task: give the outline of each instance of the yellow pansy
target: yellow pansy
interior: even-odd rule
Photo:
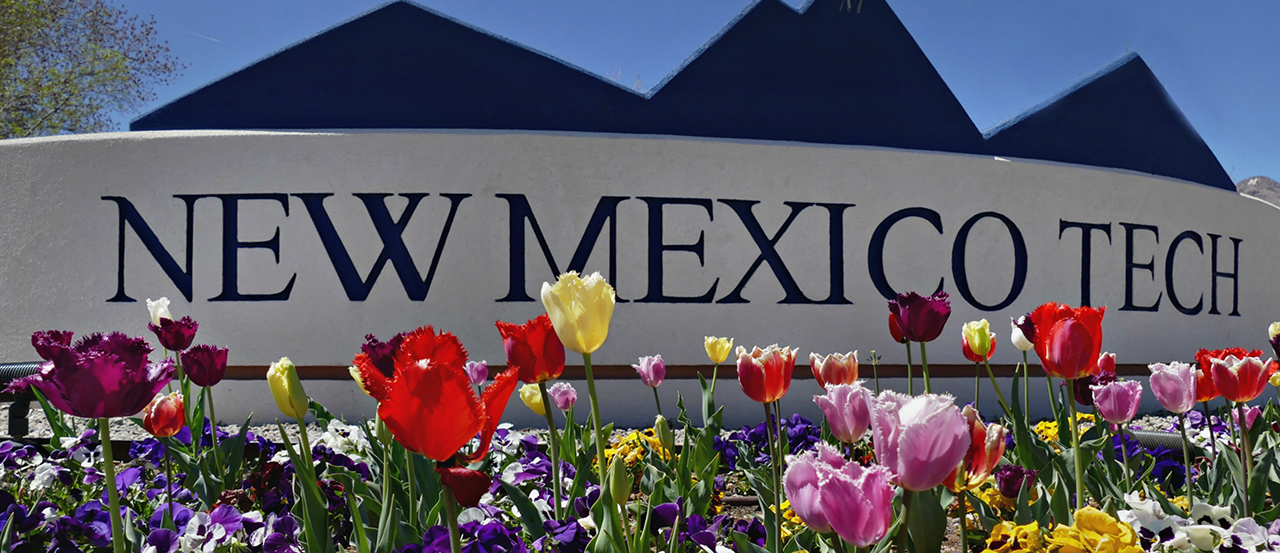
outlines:
[[[1138,544],[1137,535],[1131,526],[1112,517],[1108,514],[1092,507],[1086,507],[1076,511],[1074,525],[1058,525],[1046,540],[1050,551],[1064,553],[1143,553]]]
[[[1019,526],[1012,522],[1004,521],[992,528],[991,534],[982,553],[1030,553],[1043,551],[1045,545],[1037,522]]]

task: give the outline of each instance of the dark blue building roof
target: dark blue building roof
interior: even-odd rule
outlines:
[[[776,0],[758,0],[650,93],[639,93],[559,60],[409,2],[394,2],[312,37],[133,120],[131,130],[413,128],[607,132],[773,140],[888,147],[1019,157],[1141,171],[1235,190],[1226,172],[1139,57],[1129,55],[1050,102],[986,134],[981,133],[885,0],[862,0],[859,13],[842,10],[845,0],[817,0],[798,11]]]

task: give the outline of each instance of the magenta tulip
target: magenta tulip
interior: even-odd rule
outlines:
[[[871,392],[861,385],[861,381],[850,384],[829,385],[826,389],[826,395],[813,395],[813,400],[822,411],[834,436],[841,442],[849,444],[857,442],[867,430],[871,423],[871,408],[874,400]]]
[[[571,409],[576,402],[577,397],[577,393],[571,384],[564,382],[557,382],[548,389],[548,393],[556,407],[562,411],[567,411]]]
[[[638,365],[632,365],[645,385],[654,389],[663,383],[666,373],[665,363],[662,359],[660,354],[652,356],[640,357]]]
[[[170,351],[183,351],[192,345],[199,324],[187,315],[177,320],[166,318],[160,318],[160,324],[148,323],[148,327],[156,336],[161,346]]]
[[[906,340],[917,342],[929,342],[935,340],[941,333],[951,313],[949,295],[943,290],[932,296],[922,296],[915,292],[897,294],[897,299],[888,301],[889,308]]]
[[[211,387],[216,385],[223,379],[227,367],[228,349],[215,346],[202,344],[188,349],[180,354],[183,370],[193,383],[202,387]]]
[[[814,449],[799,456],[788,458],[788,469],[784,479],[784,488],[792,509],[805,524],[819,533],[835,532],[839,537],[859,547],[866,547],[883,539],[893,519],[892,502],[894,494],[889,482],[891,475],[887,468],[877,465],[864,467],[857,463],[848,462],[831,446],[820,442]]]
[[[489,369],[486,361],[474,362],[469,361],[464,365],[464,369],[472,385],[477,387],[482,385],[487,381],[489,374]]]
[[[1112,424],[1123,425],[1132,420],[1136,414],[1142,395],[1142,387],[1140,382],[1134,381],[1117,381],[1104,385],[1092,387],[1094,402],[1100,416]]]
[[[1180,362],[1172,362],[1168,364],[1158,363],[1148,365],[1151,375],[1150,384],[1153,394],[1165,409],[1175,414],[1182,414],[1194,408],[1196,403],[1197,395],[1197,387],[1196,368],[1192,365]]]
[[[1254,424],[1261,413],[1261,409],[1257,406],[1244,407],[1245,424],[1242,426],[1246,430],[1252,429]],[[1237,427],[1241,427],[1239,415],[1239,409],[1232,409],[1231,412],[1232,419]]]
[[[145,340],[115,332],[109,334],[93,333],[71,345],[72,333],[65,331],[43,331],[32,334],[32,342],[38,354],[46,360],[37,374],[14,381],[7,388],[6,392],[24,392],[31,387],[38,389],[53,406],[70,415],[85,418],[128,417],[139,413],[174,376],[175,368],[172,358],[151,364],[147,358],[153,349]]]
[[[971,443],[969,426],[950,395],[925,394],[913,397],[886,390],[875,401],[872,419],[873,443],[877,459],[896,475],[897,484],[910,491],[923,491],[933,489],[945,481],[947,477],[964,459]]]

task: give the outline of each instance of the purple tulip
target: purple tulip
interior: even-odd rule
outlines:
[[[664,381],[666,373],[665,363],[662,359],[660,355],[641,357],[638,365],[633,365],[633,367],[638,373],[643,383],[652,388],[656,388]]]
[[[907,340],[917,342],[930,342],[939,337],[951,313],[949,295],[943,290],[934,295],[926,297],[914,292],[898,294],[897,299],[887,302],[891,313],[896,318],[903,335]]]
[[[1140,382],[1134,381],[1117,381],[1105,385],[1092,387],[1094,401],[1098,411],[1102,418],[1113,424],[1122,425],[1132,420],[1136,414],[1142,395],[1142,387]]]
[[[893,519],[892,503],[894,494],[890,482],[890,470],[878,465],[864,467],[857,463],[847,462],[833,447],[820,442],[814,449],[800,456],[789,459],[789,467],[784,478],[784,486],[787,498],[796,515],[809,527],[820,533],[836,532],[841,538],[859,547],[865,547],[883,539]]]
[[[1020,465],[1013,464],[999,465],[993,472],[997,490],[1004,496],[1011,499],[1016,499],[1022,490],[1032,490],[1037,476],[1037,471],[1025,468]]]
[[[71,345],[72,332],[43,330],[32,335],[32,342],[39,354],[45,359],[38,374],[13,381],[5,391],[24,392],[33,385],[58,409],[71,415],[84,418],[126,417],[138,414],[173,377],[175,370],[173,360],[169,359],[150,364],[148,357],[153,348],[142,338],[130,337],[118,332],[108,334],[94,333]]]
[[[923,491],[935,488],[964,460],[971,443],[970,426],[950,395],[926,394],[913,397],[892,391],[885,391],[876,399],[872,416],[873,443],[877,459],[895,474],[899,485],[909,491]]]
[[[477,387],[482,385],[487,381],[489,374],[489,369],[486,361],[474,362],[469,361],[465,364],[464,369],[472,385]]]
[[[562,411],[568,412],[574,405],[577,398],[577,393],[573,386],[565,382],[557,382],[548,389],[548,394],[557,408]]]
[[[1168,364],[1156,363],[1148,366],[1151,373],[1150,384],[1153,393],[1164,408],[1175,414],[1181,414],[1193,409],[1196,403],[1197,395],[1197,387],[1196,368],[1192,365],[1180,362],[1172,362]]]
[[[872,394],[859,381],[851,385],[841,384],[828,386],[825,395],[814,395],[813,400],[823,413],[834,436],[841,442],[851,444],[857,442],[867,430],[871,422],[871,407],[874,401]]]
[[[210,345],[202,344],[190,348],[180,354],[183,370],[193,383],[202,387],[211,387],[217,385],[224,377],[227,365],[228,349]]]
[[[181,351],[190,347],[198,328],[199,324],[188,316],[175,320],[161,317],[159,325],[148,323],[148,327],[156,336],[161,346],[170,351]]]

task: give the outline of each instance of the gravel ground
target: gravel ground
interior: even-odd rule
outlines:
[[[118,441],[133,440],[141,440],[151,436],[142,427],[130,420],[119,418],[111,419],[111,438]],[[37,407],[31,410],[28,417],[29,431],[27,438],[49,438],[53,435],[51,428],[41,409]],[[250,431],[276,442],[281,442],[279,428],[273,423],[269,424],[251,426]],[[97,429],[97,424],[93,420],[68,417],[79,432],[90,428]],[[0,408],[0,432],[7,432],[8,428],[9,412],[8,408]],[[313,442],[318,440],[323,430],[311,422],[308,426],[308,435]],[[297,434],[297,425],[293,422],[285,423],[281,424],[290,432],[290,436],[296,440]],[[239,431],[239,425],[222,425],[222,429],[233,434]]]

